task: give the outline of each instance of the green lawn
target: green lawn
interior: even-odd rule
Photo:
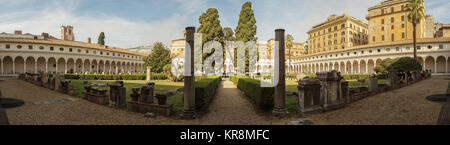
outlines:
[[[184,86],[184,82],[172,82],[161,80],[154,80],[156,81],[151,81],[156,83],[155,90],[154,88],[155,93],[160,92],[164,92],[176,89],[176,88],[180,88]],[[140,87],[144,86],[147,82],[148,81],[140,80],[124,80],[124,87],[126,88],[127,96],[127,101],[131,100],[130,94],[132,93],[132,88],[135,87]],[[174,112],[178,114],[182,111],[183,107],[182,93],[177,93],[177,94],[168,98],[167,103],[175,104],[174,105]],[[74,96],[81,97],[82,97],[82,92],[85,92],[83,84],[83,80],[71,80],[73,86],[77,89],[78,89],[79,93]],[[88,83],[90,84],[94,82],[98,82],[109,83],[115,82],[115,80],[89,80]],[[103,87],[106,89],[109,87]],[[155,97],[155,102],[157,101]]]

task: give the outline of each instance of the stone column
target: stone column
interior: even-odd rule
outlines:
[[[26,64],[26,60],[25,58],[24,65],[24,73],[27,73],[26,67],[27,65]]]
[[[67,62],[64,62],[64,73],[67,73]]]
[[[45,67],[45,73],[48,73],[48,61],[46,59],[45,64],[46,69]]]
[[[150,81],[151,79],[151,67],[149,66],[147,66],[146,73],[147,73],[146,78],[147,81]]]
[[[369,77],[369,87],[368,85],[369,90],[373,96],[374,93],[375,94],[379,93],[378,92],[378,79],[374,76],[373,75]]]
[[[280,70],[275,70],[275,74],[278,73],[278,83],[275,88],[274,108],[273,113],[276,115],[283,115],[287,114],[287,112],[285,100],[286,91],[285,87],[285,74],[286,76],[285,69],[285,34],[285,30],[283,29],[279,29],[275,30],[275,42],[278,42],[278,50],[275,50],[275,61],[279,60],[277,61],[279,62],[275,62],[276,66],[277,64],[279,65],[278,69]]]
[[[184,110],[182,116],[186,119],[194,119],[195,117],[195,85],[194,64],[194,39],[195,27],[187,27],[186,30],[186,42],[184,64],[185,62],[184,89]]]
[[[15,67],[15,63],[13,59],[12,63],[13,61],[13,74],[16,74]]]
[[[4,74],[4,68],[3,70],[4,64],[3,60],[4,62],[4,59],[2,60],[0,66],[1,64],[1,74]]]
[[[37,69],[37,63],[38,61],[36,59],[35,64],[35,70],[34,68],[36,74],[38,72]]]

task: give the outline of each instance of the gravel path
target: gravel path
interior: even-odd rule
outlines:
[[[440,110],[443,104],[441,103],[431,102],[425,99],[428,96],[436,94],[445,94],[447,89],[450,77],[448,76],[433,76],[432,78],[400,89],[380,94],[352,103],[346,108],[326,113],[307,116],[307,119],[313,120],[314,124],[343,125],[347,124],[358,125],[436,125]]]
[[[269,116],[262,114],[258,115],[255,108],[253,106],[249,101],[234,84],[234,83],[227,79],[225,79],[220,85],[216,95],[209,107],[209,112],[205,115],[201,117],[199,121],[203,124],[210,124],[233,125],[255,125],[274,124],[271,118],[265,116]]]

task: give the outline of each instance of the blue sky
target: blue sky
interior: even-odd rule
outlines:
[[[16,30],[21,30],[25,33],[39,34],[43,32],[47,32],[54,36],[59,38],[59,25],[74,25],[76,41],[86,41],[87,37],[92,37],[95,42],[100,32],[105,32],[107,45],[126,48],[152,44],[158,40],[170,46],[170,40],[182,38],[182,29],[188,26],[198,27],[198,17],[209,8],[218,8],[222,27],[236,27],[241,6],[246,1],[252,1],[258,28],[257,35],[259,41],[266,41],[274,36],[274,30],[278,28],[284,28],[288,34],[292,34],[297,42],[304,42],[307,38],[306,32],[315,24],[322,22],[331,14],[341,15],[346,13],[364,21],[368,8],[377,4],[383,0],[0,0],[0,32],[6,32],[10,33]],[[450,7],[448,0],[425,0],[426,6],[426,13],[434,16],[436,22],[445,23],[450,23],[449,11]]]

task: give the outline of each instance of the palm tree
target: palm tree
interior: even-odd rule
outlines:
[[[408,20],[412,22],[413,26],[413,39],[414,55],[414,59],[417,60],[417,56],[416,37],[416,25],[421,22],[421,21],[425,16],[425,12],[423,4],[425,2],[422,0],[408,0],[408,2],[406,6],[406,10],[409,11],[408,16]]]

